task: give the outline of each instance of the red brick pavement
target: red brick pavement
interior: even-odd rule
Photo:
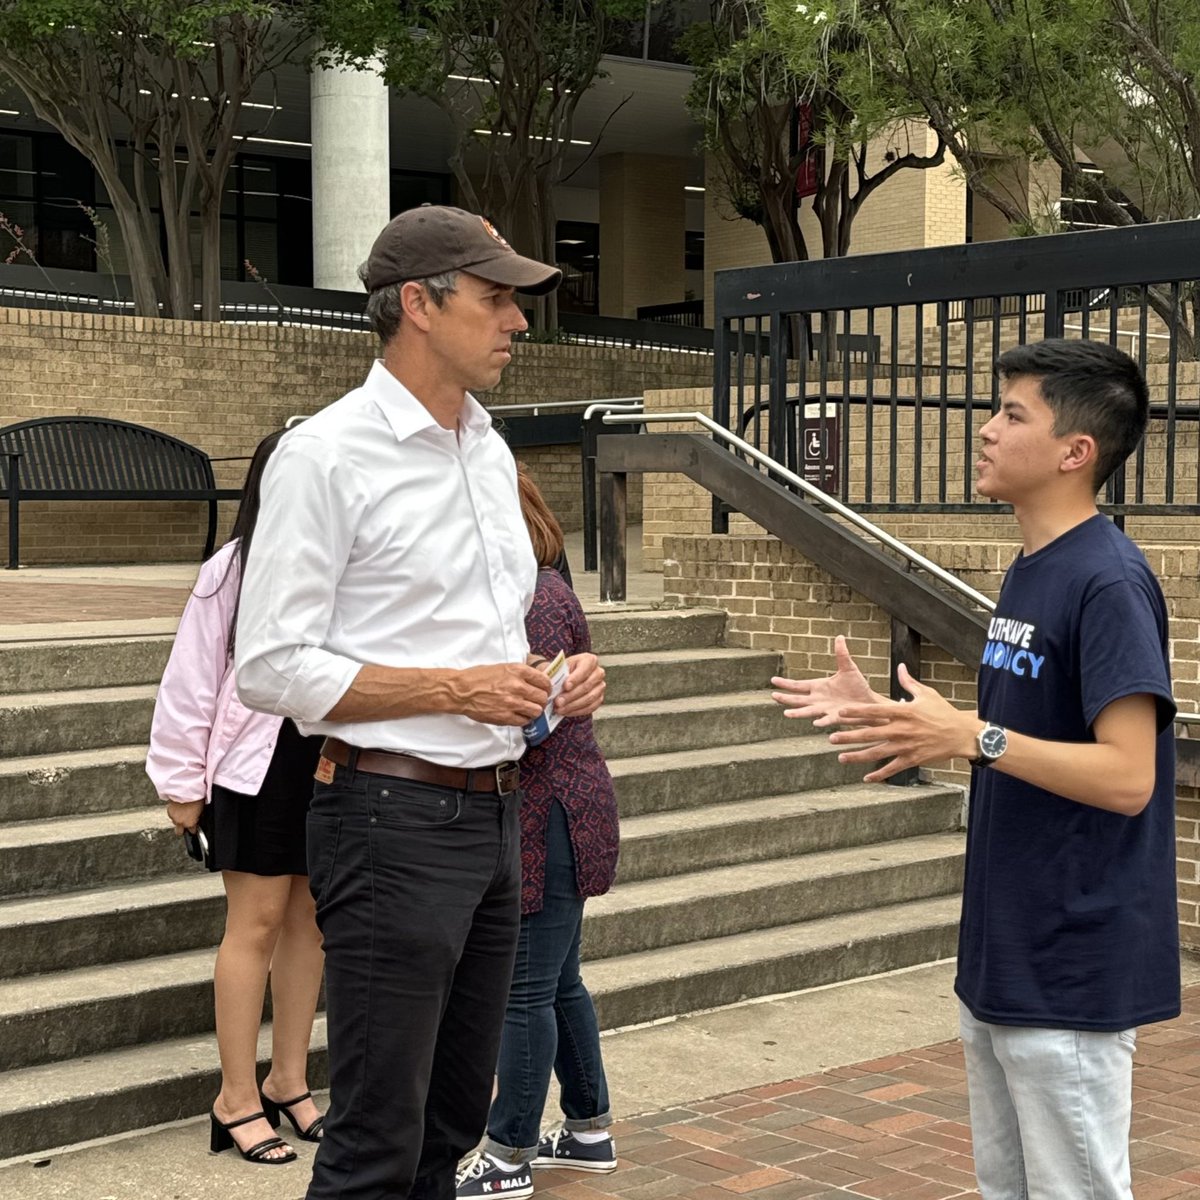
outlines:
[[[741,1195],[756,1200],[843,1200],[850,1196],[892,1200],[948,1200],[953,1197],[976,1197],[961,1046],[950,1042],[619,1122],[615,1127],[621,1166],[608,1177],[568,1171],[535,1172],[536,1195],[544,1200],[728,1200]],[[1135,1200],[1200,1200],[1200,985],[1187,991],[1182,1018],[1141,1030],[1135,1063],[1133,1145]]]
[[[0,624],[19,624],[121,620],[179,616],[187,599],[189,589],[163,586],[75,583],[0,577]]]

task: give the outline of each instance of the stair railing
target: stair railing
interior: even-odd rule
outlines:
[[[930,574],[969,602],[989,612],[994,610],[995,602],[917,551],[747,442],[702,413],[642,413],[638,418],[640,422],[691,422],[701,425],[727,446],[759,463],[769,472],[903,557],[909,564]],[[605,594],[603,565],[601,595],[604,600],[618,598]],[[618,418],[605,415],[601,419],[604,424],[618,423]],[[605,556],[602,534],[601,557],[603,563]],[[619,583],[624,600],[624,578]],[[602,488],[602,530],[604,525]]]
[[[902,557],[906,563],[932,576],[960,597],[987,613],[995,611],[995,602],[953,574],[731,432],[700,412],[640,413],[638,420],[645,423],[693,423],[701,426],[726,447],[760,464],[766,471]],[[625,563],[624,477],[618,472],[603,472],[600,481],[601,600],[624,601],[626,593]],[[1200,782],[1200,737],[1191,736],[1192,727],[1200,727],[1200,712],[1176,712],[1175,723],[1188,729],[1188,735],[1177,739],[1181,783]],[[914,677],[919,679],[919,637],[916,632],[893,619],[892,638],[893,694],[896,690],[894,668],[899,661],[905,661]],[[604,414],[600,419],[605,424],[622,423],[619,415]]]

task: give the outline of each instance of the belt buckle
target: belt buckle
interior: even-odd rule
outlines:
[[[519,765],[515,762],[508,762],[497,765],[495,769],[495,778],[498,795],[507,795],[517,790],[519,782]]]

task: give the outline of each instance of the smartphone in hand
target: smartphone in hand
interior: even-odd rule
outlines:
[[[194,830],[185,830],[183,836],[185,850],[190,857],[208,867],[211,861],[211,853],[207,837],[199,827]]]

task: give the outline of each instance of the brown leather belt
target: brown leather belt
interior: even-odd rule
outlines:
[[[518,786],[519,767],[516,762],[506,762],[483,768],[467,769],[444,766],[410,755],[370,749],[359,749],[335,738],[325,738],[320,755],[339,765],[350,766],[368,773],[432,784],[460,791],[506,795],[516,791]]]

